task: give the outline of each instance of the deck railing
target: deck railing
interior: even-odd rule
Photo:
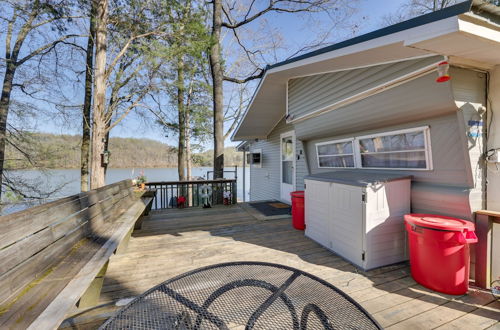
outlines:
[[[235,204],[237,199],[237,192],[236,179],[218,179],[216,180],[173,181],[159,182],[150,182],[146,183],[146,188],[156,190],[156,195],[153,201],[152,208],[154,210],[169,209],[183,207],[202,207],[207,200],[210,205],[231,204]],[[204,202],[203,193],[208,193],[208,198]],[[182,198],[185,202],[181,203]]]

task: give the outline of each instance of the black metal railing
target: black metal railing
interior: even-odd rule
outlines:
[[[222,176],[223,178],[227,178],[227,176],[225,175],[230,174],[236,181],[238,178],[238,166],[236,165],[231,167],[233,168],[232,170],[228,170],[226,166],[222,173],[223,174]],[[214,178],[214,171],[212,170],[208,170],[206,173],[206,179],[209,180]]]
[[[237,201],[237,188],[235,179],[220,179],[216,180],[177,181],[159,182],[146,182],[146,188],[157,191],[152,206],[152,210],[170,209],[184,207],[201,207],[205,204],[215,205],[228,204],[235,204]]]

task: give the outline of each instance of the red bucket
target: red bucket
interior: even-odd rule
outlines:
[[[305,222],[304,199],[304,191],[295,191],[290,193],[291,197],[292,205],[292,223],[294,228],[300,230],[305,230]]]
[[[405,214],[406,229],[408,233],[410,253],[411,274],[416,281],[426,287],[439,292],[455,295],[465,294],[468,290],[468,286],[470,266],[470,259],[469,244],[476,243],[475,227],[473,223],[462,219],[429,214]]]

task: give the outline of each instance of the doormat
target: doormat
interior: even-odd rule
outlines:
[[[269,205],[276,208],[290,208],[290,205],[283,203],[279,202],[277,203],[270,203]]]
[[[291,209],[290,205],[285,204],[275,200],[271,201],[249,203],[250,207],[251,206],[262,214],[266,216],[287,215],[291,214]]]

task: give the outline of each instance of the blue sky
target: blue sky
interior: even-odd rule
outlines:
[[[356,35],[363,34],[377,29],[382,26],[382,18],[384,15],[395,11],[405,0],[360,0],[352,4],[358,9],[353,18],[354,21],[359,22],[359,26],[356,30]],[[111,132],[111,136],[120,137],[125,137],[148,138],[174,145],[176,144],[175,136],[166,137],[164,133],[157,127],[151,127],[147,124],[137,115],[132,114]],[[309,29],[296,23],[296,19],[293,15],[287,14],[268,14],[267,20],[281,27],[283,38],[293,44],[300,44],[307,40],[314,39],[314,27]],[[64,125],[49,120],[41,122],[37,125],[37,129],[44,132],[49,132],[57,134],[79,134],[80,130],[79,123]],[[352,33],[343,32],[334,37],[335,42],[353,37]],[[225,145],[235,145],[228,140]],[[210,148],[209,144],[206,148]]]

